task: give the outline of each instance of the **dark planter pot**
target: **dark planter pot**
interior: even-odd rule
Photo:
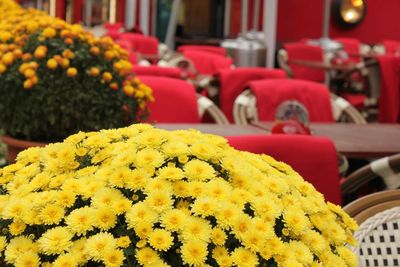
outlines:
[[[1,140],[6,144],[8,148],[8,152],[7,159],[8,163],[14,163],[18,153],[28,148],[37,146],[42,147],[46,145],[46,143],[37,142],[18,139],[11,137],[7,135],[3,135],[5,136],[1,136]]]

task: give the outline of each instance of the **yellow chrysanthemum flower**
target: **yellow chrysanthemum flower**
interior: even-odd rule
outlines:
[[[198,240],[206,242],[210,239],[212,229],[210,224],[207,220],[199,218],[189,218],[185,221],[185,225],[183,226],[182,233],[183,240],[187,241],[192,240]]]
[[[291,206],[293,207],[289,207],[284,211],[283,216],[285,222],[288,228],[296,234],[301,234],[305,232],[309,224],[309,220],[308,219],[302,210],[297,206]]]
[[[211,233],[211,237],[210,237],[212,242],[217,245],[222,246],[224,245],[227,238],[227,236],[224,230],[220,228],[216,227],[212,229]]]
[[[303,243],[300,241],[290,241],[287,245],[287,250],[292,252],[296,259],[298,261],[305,265],[307,265],[311,264],[313,260],[313,256],[311,252],[307,246]]]
[[[200,266],[204,264],[206,260],[208,253],[207,248],[207,244],[201,241],[197,240],[188,240],[188,241],[184,243],[181,247],[181,254],[183,262],[191,266]]]
[[[14,220],[9,226],[9,231],[11,235],[16,236],[21,234],[26,229],[26,225],[23,221],[19,220]]]
[[[64,215],[64,208],[57,204],[48,204],[40,211],[39,216],[40,220],[44,223],[43,224],[49,225],[53,224],[57,224],[63,219]]]
[[[24,236],[19,236],[17,237],[12,239],[7,246],[7,247],[4,253],[6,262],[10,263],[14,263],[17,258],[22,254],[25,252],[29,251],[35,253],[39,252],[38,251],[38,246],[30,239]]]
[[[322,235],[321,235],[317,232],[313,230],[307,230],[301,237],[301,241],[307,245],[312,251],[318,255],[322,253],[328,246],[329,245],[323,237]]]
[[[154,149],[150,148],[145,148],[137,153],[136,161],[135,162],[137,166],[142,167],[157,167],[161,166],[164,162],[164,156],[158,151]]]
[[[60,254],[64,252],[69,250],[73,243],[71,241],[73,235],[67,228],[63,227],[56,227],[46,231],[38,240],[38,242],[41,253],[48,255]]]
[[[136,254],[135,256],[140,264],[144,265],[145,266],[150,266],[160,260],[159,259],[157,252],[156,253],[153,249],[146,247],[141,249],[136,250]]]
[[[155,222],[158,217],[157,213],[152,209],[145,203],[143,202],[139,202],[141,203],[137,203],[131,207],[131,209],[125,214],[126,220],[128,224],[128,227],[132,228],[138,224],[139,223],[143,223],[143,222],[147,223],[151,223]]]
[[[173,238],[170,232],[166,230],[162,229],[155,229],[155,230],[151,232],[148,238],[148,239],[150,246],[157,250],[166,251],[172,246],[173,242]]]
[[[129,247],[130,243],[131,245],[131,241],[129,237],[130,236],[122,236],[117,239],[117,246],[121,248],[125,248]]]
[[[249,250],[242,247],[239,247],[234,250],[231,255],[232,259],[232,263],[233,262],[239,267],[254,267],[258,265],[258,259],[256,255]]]
[[[117,221],[116,213],[112,210],[106,207],[102,207],[95,210],[94,213],[95,218],[94,223],[95,227],[96,227],[102,230],[107,230],[114,227],[116,225]]]
[[[142,168],[140,169],[137,168],[132,171],[131,172],[129,179],[125,180],[125,184],[128,189],[135,190],[139,190],[144,188],[151,175],[150,174],[148,171]]]
[[[218,200],[212,198],[206,197],[199,197],[201,198],[197,198],[191,206],[191,211],[196,215],[205,218],[214,214],[217,208]]]
[[[219,266],[223,267],[227,267],[232,266],[232,260],[227,249],[224,247],[217,246],[217,247],[213,249],[212,253],[212,257],[216,260]]]
[[[336,249],[340,257],[345,261],[347,265],[351,267],[355,267],[358,266],[358,259],[350,249],[346,247],[342,246],[338,247]]]
[[[211,165],[203,161],[195,159],[193,159],[186,163],[184,167],[185,175],[188,179],[195,180],[200,180],[200,181],[213,179],[215,176],[215,171]]]
[[[68,253],[61,255],[58,257],[57,257],[52,266],[57,267],[74,267],[78,266],[78,262],[74,254]]]
[[[173,210],[167,211],[162,215],[161,219],[161,223],[164,228],[171,231],[176,231],[182,228],[186,223],[186,217],[185,213],[180,210],[175,209],[171,209]]]
[[[159,169],[157,178],[163,179],[175,181],[176,180],[182,180],[180,179],[184,178],[184,173],[182,169],[174,167],[167,167],[169,166]]]
[[[159,213],[163,212],[172,208],[172,206],[173,202],[171,197],[172,197],[168,192],[160,191],[155,191],[149,194],[145,201],[148,206],[152,209]]]
[[[143,239],[149,238],[148,237],[153,230],[153,224],[149,222],[145,221],[144,221],[137,223],[133,228],[137,236]]]
[[[96,234],[87,239],[86,244],[84,250],[85,248],[86,255],[87,255],[92,259],[96,261],[99,261],[103,259],[103,253],[110,250],[115,250],[117,247],[117,241],[113,236],[112,234],[104,232],[103,232]]]
[[[117,249],[108,249],[104,251],[103,258],[103,262],[106,267],[118,267],[122,266],[123,262],[125,258],[124,254],[121,250]]]
[[[188,145],[183,142],[171,140],[166,143],[162,145],[162,150],[167,157],[177,157],[182,155],[186,155],[189,153],[189,149]]]
[[[40,259],[38,254],[30,251],[28,251],[20,254],[15,261],[15,267],[39,267],[40,265]]]
[[[94,217],[95,209],[88,207],[81,207],[83,208],[76,209],[71,212],[65,219],[65,222],[70,230],[78,236],[83,235],[87,232],[93,230],[95,215]]]

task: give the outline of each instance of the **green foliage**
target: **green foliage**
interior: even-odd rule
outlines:
[[[18,69],[23,63],[22,59],[17,59],[0,77],[0,94],[2,98],[0,105],[0,126],[10,135],[15,137],[40,141],[56,141],[81,130],[90,131],[106,128],[114,128],[128,125],[140,119],[134,115],[138,113],[138,104],[135,98],[126,96],[121,90],[111,90],[108,83],[103,82],[99,77],[93,77],[88,74],[88,68],[93,67],[110,72],[113,77],[113,82],[118,83],[118,88],[122,88],[123,76],[119,75],[112,67],[115,60],[107,61],[101,56],[94,56],[89,53],[90,45],[76,37],[72,45],[65,44],[62,38],[58,38],[41,40],[39,32],[30,36],[22,52],[32,54],[38,46],[43,45],[48,48],[47,56],[42,59],[33,59],[39,66],[36,71],[39,81],[33,88],[27,90],[23,88],[24,76]],[[78,74],[74,77],[68,77],[64,68],[59,67],[53,71],[45,66],[48,59],[60,54],[67,49],[71,49],[75,53],[75,57],[70,60],[70,65],[78,70]]]

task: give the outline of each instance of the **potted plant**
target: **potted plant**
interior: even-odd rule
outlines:
[[[357,266],[357,259],[346,245],[355,243],[352,233],[358,226],[340,207],[324,201],[324,197],[289,166],[268,156],[238,151],[229,146],[224,138],[195,131],[181,131],[169,132],[144,124],[138,124],[125,128],[74,134],[61,143],[50,144],[44,148],[31,148],[19,154],[16,163],[0,170],[0,227],[0,266],[229,266],[247,267],[264,266]]]
[[[90,33],[84,31],[80,25],[71,25],[59,19],[48,16],[40,11],[32,9],[26,10],[10,1],[1,1],[0,8],[0,92],[2,98],[0,105],[0,127],[10,137],[44,143],[61,140],[67,136],[80,130],[88,131],[125,126],[143,119],[147,114],[146,103],[152,100],[151,89],[143,84],[130,73],[131,65],[127,59],[127,53],[107,37],[97,39]],[[9,138],[3,140],[10,143]]]

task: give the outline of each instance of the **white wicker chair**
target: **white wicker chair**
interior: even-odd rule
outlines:
[[[359,262],[359,266],[400,266],[400,190],[394,190],[376,193],[357,200],[343,208],[361,224],[359,228],[355,233],[355,237],[359,245],[351,248],[358,258]]]

